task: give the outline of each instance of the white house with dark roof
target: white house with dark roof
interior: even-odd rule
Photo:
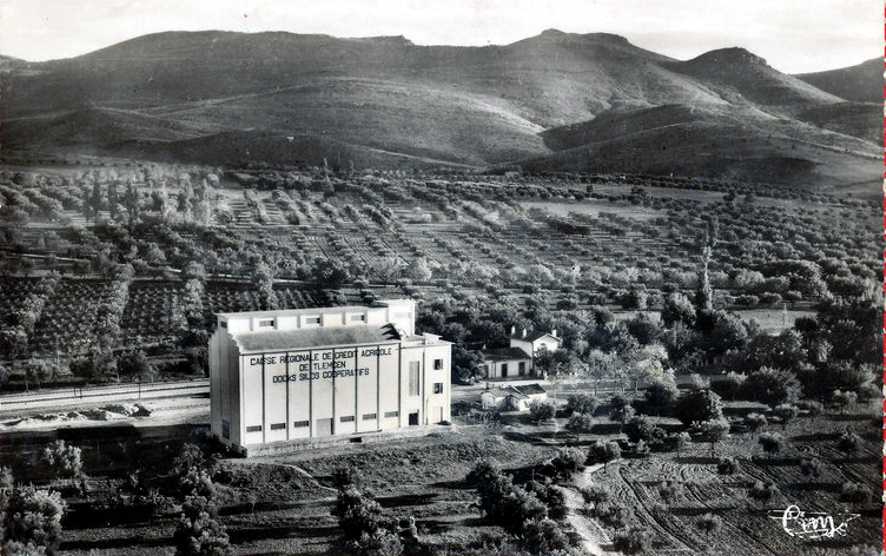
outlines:
[[[534,357],[541,351],[556,351],[562,343],[555,330],[548,332],[529,331],[525,329],[518,333],[515,327],[512,327],[509,342],[509,347],[503,348],[484,349],[479,352],[481,359],[480,365],[487,379],[517,379],[534,376]]]
[[[209,343],[211,433],[231,447],[248,454],[277,443],[359,435],[434,424],[450,420],[450,382],[451,344],[432,334],[414,335],[415,303],[411,300],[384,300],[369,306],[354,306],[217,314],[218,326]]]

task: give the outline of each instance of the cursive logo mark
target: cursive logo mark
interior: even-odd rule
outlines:
[[[833,538],[837,536],[846,536],[848,531],[848,523],[859,517],[859,514],[850,514],[846,513],[835,516],[822,512],[805,512],[796,505],[791,505],[783,510],[770,510],[768,517],[781,523],[783,529],[789,536],[812,540],[827,538]]]

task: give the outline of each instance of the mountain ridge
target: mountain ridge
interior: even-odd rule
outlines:
[[[211,159],[213,144],[226,151],[225,161],[250,140],[260,141],[264,147],[245,151],[271,153],[274,161],[285,161],[286,150],[275,145],[279,137],[301,137],[293,146],[292,158],[314,162],[327,150],[376,153],[361,160],[431,161],[477,168],[548,159],[554,169],[563,156],[550,139],[565,126],[580,126],[601,117],[638,129],[655,129],[667,106],[674,114],[701,113],[704,123],[674,122],[705,137],[733,132],[733,119],[752,122],[753,136],[763,141],[763,158],[768,127],[799,144],[804,133],[810,143],[831,144],[843,136],[847,145],[873,138],[875,129],[867,121],[871,108],[818,88],[803,79],[776,71],[762,58],[740,47],[716,49],[684,62],[638,47],[622,36],[603,33],[576,34],[552,29],[505,45],[473,46],[417,45],[404,36],[341,38],[320,34],[301,35],[287,32],[171,31],[137,37],[73,58],[14,66],[7,73],[11,85],[4,108],[11,125],[0,128],[0,144],[22,151],[103,153],[152,156],[175,157],[173,144],[181,144],[201,159]],[[724,161],[721,170],[705,164],[706,171],[734,175],[741,166],[726,152],[708,158]],[[599,126],[585,126],[588,144],[621,140]],[[801,149],[811,160],[789,167],[817,168],[816,150]],[[789,170],[777,173],[792,183],[809,171],[791,177]],[[781,147],[772,146],[772,159],[784,158]],[[631,113],[628,120],[613,119],[619,113]],[[83,132],[71,122],[83,117]],[[723,150],[729,142],[713,141]],[[853,150],[868,151],[867,142]],[[98,112],[81,112],[91,106]]]

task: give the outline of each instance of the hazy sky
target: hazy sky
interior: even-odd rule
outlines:
[[[607,32],[621,34],[639,46],[683,60],[715,48],[741,46],[761,56],[778,69],[788,72],[814,71],[852,65],[883,54],[883,0],[389,0],[0,0],[0,53],[34,61],[75,56],[143,34],[160,31],[218,29],[249,32],[275,30],[343,36],[404,35],[417,44],[445,44],[468,45],[506,44],[551,28],[580,33]]]

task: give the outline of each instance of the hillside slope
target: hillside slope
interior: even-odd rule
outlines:
[[[797,78],[814,86],[819,89],[850,101],[882,103],[884,82],[883,75],[884,64],[882,58],[875,58],[851,67],[813,73],[799,74]]]
[[[572,34],[551,30],[508,45],[479,47],[419,46],[402,37],[342,38],[274,32],[250,34],[214,31],[161,33],[142,36],[72,59],[10,65],[1,142],[5,149],[51,153],[90,153],[136,157],[189,158],[220,164],[248,156],[280,162],[348,157],[353,164],[447,164],[478,168],[518,161],[542,161],[552,169],[579,155],[559,153],[581,145],[612,142],[635,154],[650,146],[645,140],[670,125],[685,130],[689,144],[732,133],[737,118],[752,120],[754,138],[779,133],[785,142],[847,144],[825,154],[810,149],[803,160],[816,167],[845,155],[838,168],[860,164],[853,153],[869,150],[853,141],[872,139],[876,126],[869,123],[870,108],[856,105],[797,78],[779,73],[758,57],[742,49],[720,49],[687,61],[678,61],[635,46],[622,37],[608,34]],[[722,151],[691,164],[695,152],[687,149],[682,166],[741,176],[745,167],[724,141]],[[793,181],[810,176],[792,163],[773,172],[773,181]],[[780,160],[784,149],[764,140],[755,147],[755,156]],[[679,171],[665,158],[652,165],[664,172]],[[607,167],[623,163],[621,156],[608,157]]]

